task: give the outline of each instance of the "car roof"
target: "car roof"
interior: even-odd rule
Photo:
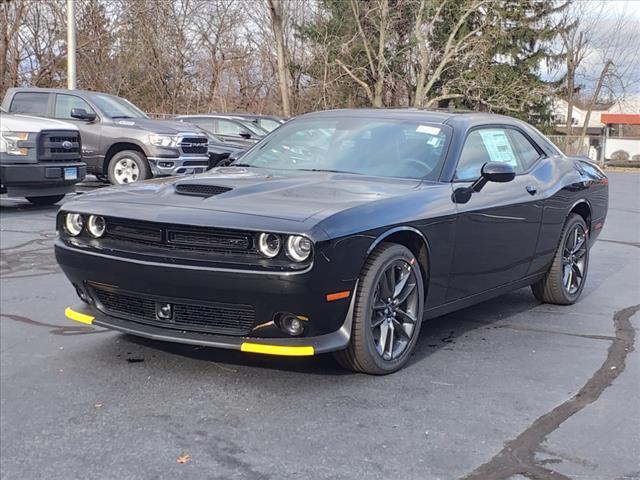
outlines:
[[[421,121],[433,123],[449,124],[454,120],[461,120],[465,123],[473,124],[478,123],[512,123],[518,121],[513,118],[492,113],[462,110],[403,108],[364,108],[360,109],[346,109],[328,110],[308,113],[300,116],[306,118],[329,116],[342,116],[346,117],[350,116],[392,119],[401,119]]]
[[[107,95],[117,97],[117,95],[112,94],[104,92],[87,90],[72,90],[61,88],[53,88],[31,87],[15,87],[8,90],[15,93],[24,92],[54,93],[70,94],[70,93],[83,95],[86,94],[94,94]]]

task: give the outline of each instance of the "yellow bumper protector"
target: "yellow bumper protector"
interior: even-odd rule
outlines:
[[[65,310],[65,316],[70,319],[82,323],[91,325],[95,317],[85,314],[75,311],[68,306]]]
[[[314,355],[314,350],[313,346],[283,346],[263,344],[245,342],[241,344],[241,351],[246,352],[275,355],[288,356],[310,356]]]

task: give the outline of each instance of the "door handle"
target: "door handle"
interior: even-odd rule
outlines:
[[[531,184],[526,186],[526,189],[529,194],[534,195],[536,194],[538,189],[536,185]]]

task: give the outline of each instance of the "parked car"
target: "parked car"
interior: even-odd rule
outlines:
[[[277,355],[310,355],[332,351],[346,368],[373,374],[391,373],[406,364],[417,342],[423,321],[530,285],[539,301],[562,305],[573,304],[582,293],[588,273],[589,250],[600,234],[608,209],[608,177],[595,165],[581,158],[567,157],[536,129],[514,118],[482,113],[452,113],[411,110],[343,110],[308,114],[286,123],[232,165],[186,179],[177,178],[138,187],[86,195],[63,206],[57,218],[59,237],[55,245],[57,260],[85,304],[66,310],[68,318],[149,338]]]
[[[65,194],[73,192],[75,184],[85,178],[86,166],[81,160],[81,143],[79,131],[75,126],[64,122],[22,115],[13,115],[0,108],[0,193],[6,193],[11,197],[24,197],[33,204],[50,205],[62,200]]]
[[[269,133],[247,120],[223,115],[204,114],[202,115],[187,115],[177,116],[176,120],[192,124],[212,134],[231,145],[246,149],[252,146]]]
[[[92,91],[54,89],[15,88],[7,90],[2,107],[11,112],[61,119],[76,124],[82,136],[82,156],[87,165],[88,172],[116,184],[129,184],[156,176],[191,174],[206,171],[209,163],[207,137],[204,133],[183,123],[151,119],[135,105],[120,97]]]
[[[270,132],[274,130],[284,123],[286,121],[278,117],[265,115],[257,115],[242,113],[233,113],[232,116],[244,119],[249,121],[257,125],[265,131]]]

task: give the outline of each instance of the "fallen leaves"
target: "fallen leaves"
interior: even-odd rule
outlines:
[[[181,464],[185,464],[191,460],[191,455],[189,454],[182,454],[177,458],[177,462]]]

